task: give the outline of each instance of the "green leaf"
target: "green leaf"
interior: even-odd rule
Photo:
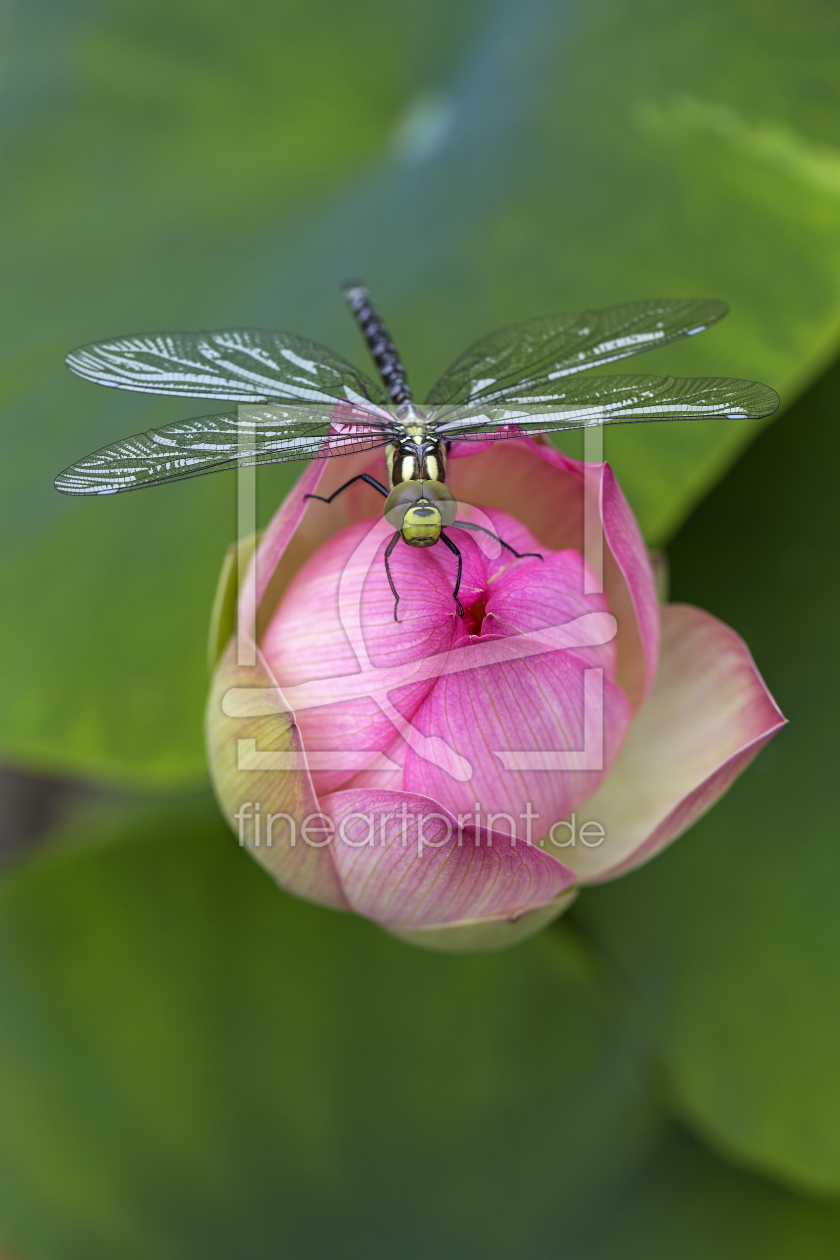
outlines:
[[[599,1211],[591,1214],[582,1228],[571,1235],[562,1254],[570,1260],[708,1260],[791,1260],[833,1260],[840,1248],[840,1210],[834,1205],[815,1203],[724,1163],[675,1130],[654,1145],[645,1159]]]
[[[164,784],[204,777],[201,717],[207,683],[203,650],[219,566],[236,529],[234,478],[217,477],[183,495],[142,496],[111,513],[73,511],[51,485],[63,466],[100,444],[186,415],[184,401],[132,397],[74,380],[62,364],[68,349],[121,330],[262,322],[276,325],[276,313],[260,314],[257,298],[274,263],[261,231],[327,195],[380,150],[404,105],[432,74],[446,74],[482,6],[431,0],[420,9],[367,0],[355,3],[250,0],[244,12],[218,0],[132,0],[115,7],[88,0],[37,0],[9,14],[3,103],[4,190],[0,234],[5,292],[0,377],[0,456],[3,547],[0,568],[4,613],[0,629],[0,684],[5,689],[0,728],[0,756],[15,763],[73,773]],[[282,469],[268,477],[260,513],[267,519],[299,470]],[[335,276],[330,278],[329,301],[338,305]],[[376,73],[347,72],[373,63]]]
[[[840,367],[838,363],[782,420],[764,435],[693,516],[670,549],[674,597],[708,608],[742,633],[790,723],[718,806],[669,852],[629,878],[587,893],[580,901],[580,915],[631,976],[664,1057],[679,1110],[721,1150],[807,1190],[840,1194],[840,1012],[836,998],[840,932],[836,892],[840,875],[840,810],[836,782],[836,726],[840,706],[835,629],[840,612],[835,573],[840,544],[840,429]]]
[[[132,0],[110,7],[93,0],[37,0],[10,13],[4,104],[3,272],[8,314],[2,327],[3,538],[0,579],[7,611],[0,633],[0,754],[14,762],[104,777],[171,783],[202,775],[203,646],[218,566],[235,533],[233,478],[90,503],[63,502],[50,486],[58,471],[105,443],[197,412],[174,400],[149,401],[71,379],[60,364],[65,351],[92,340],[143,330],[252,325],[289,329],[365,360],[336,286],[351,274],[365,275],[401,348],[419,395],[471,341],[500,325],[544,313],[663,296],[726,298],[734,314],[704,336],[645,359],[644,371],[763,379],[789,398],[836,345],[840,328],[839,178],[840,17],[830,6],[707,0],[699,7],[640,0],[610,7],[532,1],[389,4],[250,0],[244,11],[216,0]],[[639,426],[607,437],[606,449],[652,540],[663,539],[754,433],[755,425],[728,423]],[[260,517],[265,521],[294,475],[283,468],[263,480]]]
[[[0,889],[0,1236],[33,1260],[115,1260],[145,1257],[256,1260],[267,1255],[461,1257],[555,1256],[567,1222],[609,1191],[642,1152],[657,1121],[646,1065],[611,982],[574,932],[557,929],[500,955],[446,956],[407,947],[368,922],[288,898],[241,850],[207,798],[150,811],[53,852],[8,877]]]

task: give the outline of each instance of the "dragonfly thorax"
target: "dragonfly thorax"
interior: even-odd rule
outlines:
[[[408,403],[401,406],[394,415],[393,429],[395,440],[387,446],[386,458],[391,488],[412,481],[444,482],[445,478],[445,449],[443,443],[430,431],[424,411],[414,403]]]
[[[419,426],[425,429],[426,421],[426,414],[423,408],[416,404],[411,402],[403,404],[397,408],[394,414],[395,423],[400,427]]]

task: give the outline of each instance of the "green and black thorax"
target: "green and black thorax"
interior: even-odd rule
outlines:
[[[445,444],[429,429],[423,409],[412,403],[404,403],[396,412],[393,426],[397,440],[386,447],[386,458],[391,489],[404,482],[415,480],[445,482],[446,460]]]

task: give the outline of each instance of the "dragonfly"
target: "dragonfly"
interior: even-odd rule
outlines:
[[[759,382],[729,378],[679,378],[648,375],[593,374],[591,370],[703,332],[729,313],[727,303],[710,299],[655,299],[592,310],[543,316],[497,330],[464,351],[434,384],[422,406],[414,401],[407,375],[393,341],[362,282],[342,286],[377,370],[381,384],[329,349],[294,334],[255,329],[137,335],[89,344],[71,352],[65,362],[80,377],[104,386],[155,394],[238,403],[234,409],[178,421],[107,445],[67,468],[55,480],[56,489],[68,495],[115,494],[240,467],[341,456],[384,447],[388,485],[366,472],[352,477],[328,497],[309,495],[328,504],[360,480],[384,495],[384,515],[395,530],[383,556],[397,620],[399,597],[389,562],[398,541],[419,549],[443,542],[458,562],[453,597],[459,617],[462,555],[448,530],[492,531],[457,518],[458,506],[446,482],[447,455],[452,443],[518,438],[605,425],[650,421],[765,418],[779,407],[778,394]],[[539,553],[521,553],[493,534],[517,560]]]

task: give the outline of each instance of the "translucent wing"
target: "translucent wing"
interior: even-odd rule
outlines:
[[[381,388],[350,363],[319,344],[291,334],[249,329],[235,329],[212,332],[166,333],[132,336],[83,346],[67,355],[66,363],[77,374],[98,384],[141,392],[248,402],[271,400],[329,402],[335,399],[360,398],[379,403],[388,402]]]
[[[110,494],[198,476],[237,467],[335,456],[378,447],[392,439],[387,417],[358,408],[336,408],[335,404],[301,406],[274,404],[267,406],[243,406],[234,411],[179,421],[108,445],[70,466],[55,479],[56,489],[72,495]]]
[[[442,440],[486,440],[490,437],[504,438],[609,424],[670,420],[762,418],[773,413],[779,405],[778,394],[761,383],[727,378],[682,378],[628,375],[624,376],[591,376],[555,383],[550,392],[515,401],[443,408],[430,413],[429,424]]]
[[[599,310],[550,315],[507,327],[485,337],[462,354],[433,387],[426,401],[433,405],[517,397],[541,382],[549,382],[652,349],[700,332],[723,317],[729,309],[723,301],[700,299],[659,299],[632,303]]]

